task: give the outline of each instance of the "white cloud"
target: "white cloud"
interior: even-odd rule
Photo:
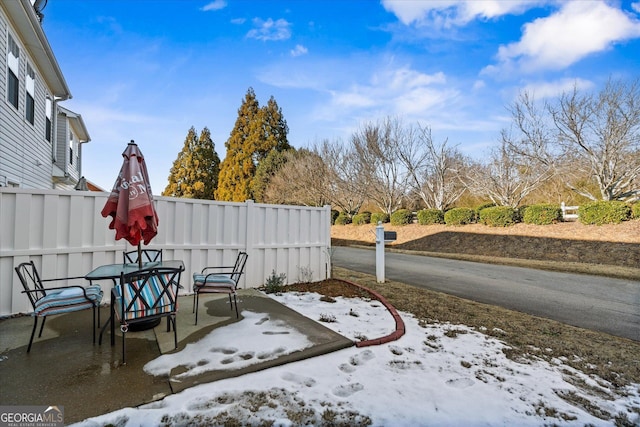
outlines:
[[[556,70],[565,68],[591,54],[608,49],[614,43],[625,40],[640,37],[640,21],[633,19],[622,11],[603,2],[591,2],[576,1],[564,3],[560,11],[548,17],[538,19],[524,26],[523,35],[520,41],[499,47],[498,56],[500,67],[510,69],[513,65],[525,72],[546,69]]]
[[[232,24],[239,25],[243,24],[247,21],[246,20],[245,18],[235,18],[230,21]]]
[[[399,67],[379,71],[370,78],[368,84],[354,84],[344,90],[331,90],[332,99],[326,111],[329,115],[347,115],[366,116],[371,119],[377,116],[401,116],[411,120],[422,117],[436,106],[454,102],[460,95],[456,89],[444,86],[447,77],[441,72],[433,74],[425,74],[407,67]]]
[[[478,90],[482,89],[486,87],[486,84],[484,80],[478,79],[480,80],[476,80],[473,85],[473,90]]]
[[[631,4],[631,7],[635,12],[640,13],[640,2],[635,2]]]
[[[224,0],[215,0],[202,7],[201,11],[213,11],[220,10],[226,7],[228,3]]]
[[[521,13],[532,7],[547,2],[540,0],[513,0],[509,1],[499,0],[451,0],[435,1],[413,0],[381,0],[384,9],[394,14],[404,25],[434,25],[440,27],[447,27],[463,25],[476,19],[493,19],[508,14],[516,14]]]
[[[534,95],[536,99],[551,98],[555,98],[561,95],[562,93],[572,91],[575,87],[579,90],[587,90],[591,89],[595,86],[592,81],[577,78],[575,79],[566,78],[561,80],[553,81],[530,83],[527,84],[521,89]]]
[[[299,44],[295,46],[295,48],[290,51],[291,56],[295,57],[307,54],[308,53],[308,49],[302,45]]]
[[[265,41],[272,41],[285,40],[290,38],[291,34],[290,26],[291,24],[284,19],[279,19],[275,21],[270,18],[265,21],[259,18],[255,18],[253,21],[255,28],[251,30],[247,33],[247,37]]]

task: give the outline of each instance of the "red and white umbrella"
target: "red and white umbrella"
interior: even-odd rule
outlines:
[[[153,201],[153,197],[144,156],[132,139],[123,153],[124,162],[107,201],[101,213],[104,218],[110,215],[114,217],[108,227],[116,230],[116,240],[125,239],[132,245],[137,246],[139,251],[141,241],[146,245],[157,235],[158,217]]]

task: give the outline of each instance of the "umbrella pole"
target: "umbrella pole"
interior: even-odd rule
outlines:
[[[142,258],[141,245],[142,244],[138,243],[138,249],[137,247],[138,253],[138,258],[139,268],[142,269],[142,263],[143,265]]]

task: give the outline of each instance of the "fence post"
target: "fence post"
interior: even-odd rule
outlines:
[[[254,201],[250,199],[245,201],[246,209],[246,225],[245,234],[246,232],[245,241],[245,250],[248,255],[248,260],[254,259],[253,248],[255,243],[254,222],[254,209],[255,211]],[[251,270],[247,269],[247,273],[245,275],[245,281],[244,288],[246,288],[246,283],[248,279],[248,275]]]
[[[376,227],[376,277],[378,283],[385,283],[385,255],[384,251],[385,243],[384,228],[381,221],[379,221]]]
[[[322,233],[321,238],[328,238],[328,243],[324,249],[325,265],[325,279],[333,277],[332,268],[332,252],[333,250],[331,246],[331,205],[324,205],[324,217],[325,225]]]

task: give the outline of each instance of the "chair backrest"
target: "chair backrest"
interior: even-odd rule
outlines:
[[[233,271],[229,277],[236,283],[236,287],[242,275],[249,255],[245,252],[239,252],[234,266]]]
[[[121,320],[130,320],[165,315],[171,313],[175,313],[182,268],[176,268],[160,267],[143,270],[121,275],[120,282],[114,289],[114,293],[120,301],[118,314]]]
[[[140,251],[140,253],[143,263],[149,262],[153,262],[162,261],[162,250],[150,249],[144,249]],[[133,263],[138,263],[139,260],[138,255],[138,250],[133,250],[135,251],[123,252],[124,260],[124,264]]]
[[[22,263],[14,268],[25,290],[28,297],[34,309],[38,300],[46,295],[41,279],[33,261],[31,261]]]

